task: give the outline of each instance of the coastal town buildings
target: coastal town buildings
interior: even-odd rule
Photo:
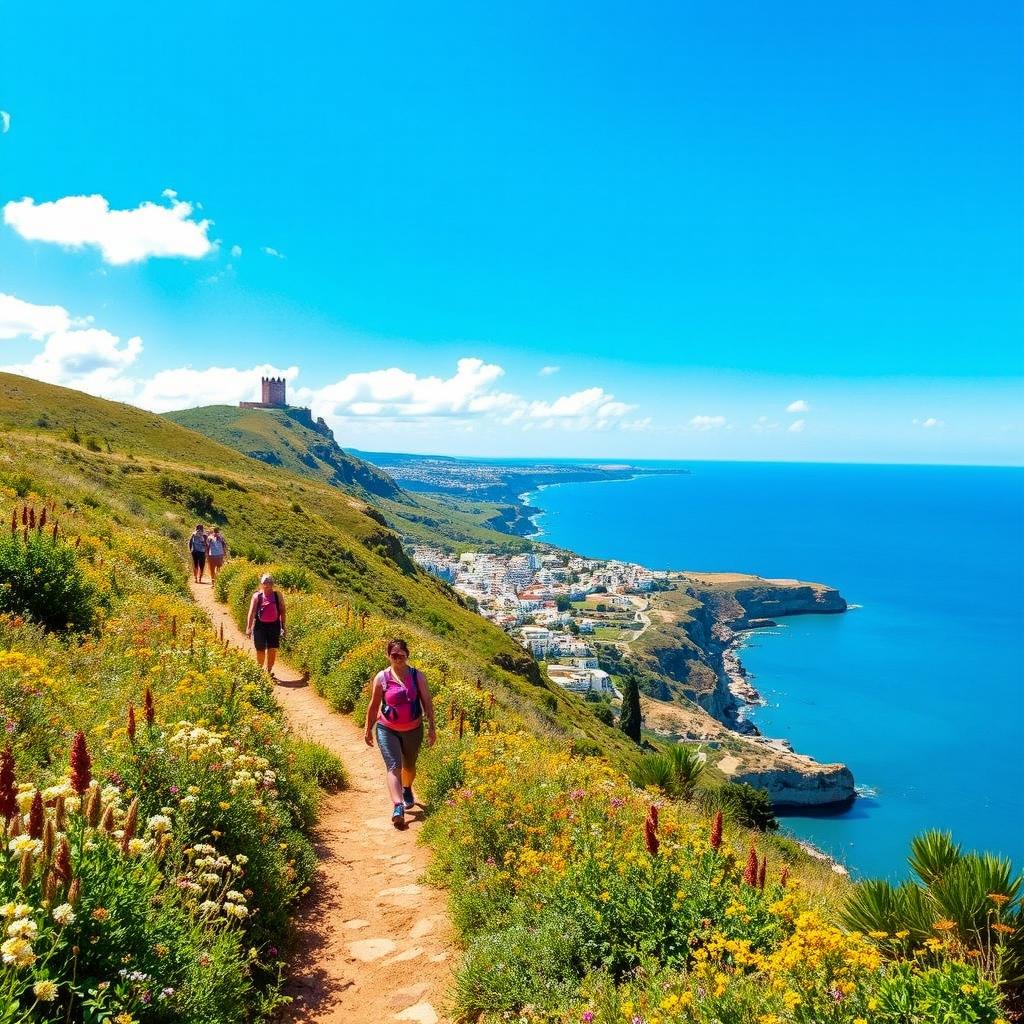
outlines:
[[[415,562],[474,601],[479,613],[509,632],[537,660],[546,663],[551,680],[574,692],[618,697],[612,678],[599,665],[598,642],[626,642],[643,630],[648,595],[665,576],[633,563],[588,559],[568,554],[531,552],[511,555],[469,551],[457,556],[435,548],[414,545],[412,552]]]

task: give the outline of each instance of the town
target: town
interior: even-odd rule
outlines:
[[[565,553],[527,553],[511,555],[469,552],[457,556],[435,548],[416,546],[411,549],[416,562],[468,598],[479,613],[507,631],[539,661],[546,663],[550,680],[573,692],[622,699],[609,674],[599,666],[599,649],[601,644],[614,644],[621,649],[639,636],[648,625],[649,592],[664,588],[667,574],[627,562],[594,560]]]

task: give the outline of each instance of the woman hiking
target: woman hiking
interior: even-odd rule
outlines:
[[[202,523],[197,525],[195,530],[188,540],[188,546],[193,565],[194,579],[196,583],[202,583],[205,568],[207,548],[207,540]]]
[[[368,746],[373,746],[374,732],[387,770],[387,785],[393,804],[392,823],[397,829],[405,825],[405,810],[413,808],[415,801],[412,786],[415,777],[417,757],[423,740],[423,712],[428,720],[427,743],[432,747],[436,740],[434,710],[428,685],[423,674],[408,664],[409,652],[407,643],[401,639],[393,639],[386,644],[390,667],[378,673],[373,680],[370,704],[367,711],[364,739]]]
[[[265,574],[261,577],[259,589],[252,595],[247,620],[246,635],[252,637],[255,648],[257,662],[262,669],[266,658],[266,669],[274,680],[273,670],[280,642],[285,633],[285,623],[286,611],[283,595],[274,589],[272,575]]]

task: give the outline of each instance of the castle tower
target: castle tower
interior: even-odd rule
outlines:
[[[262,404],[273,407],[286,407],[286,382],[284,378],[269,378],[263,377],[261,381],[262,391]]]

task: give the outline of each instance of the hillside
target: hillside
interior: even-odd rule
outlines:
[[[333,434],[322,420],[313,421],[308,409],[293,407],[281,409],[244,409],[233,406],[219,405],[181,410],[164,414],[166,418],[270,465],[282,467],[298,475],[315,477],[333,485],[358,490],[380,497],[399,498],[403,492],[391,477],[362,460],[343,451],[335,442]]]
[[[166,413],[165,418],[266,464],[355,493],[380,510],[389,524],[408,541],[452,547],[476,547],[488,550],[515,551],[524,549],[529,545],[500,531],[509,513],[506,505],[489,501],[448,495],[416,494],[399,486],[387,472],[344,450],[322,419],[314,422],[308,410],[292,407],[281,409],[246,409],[230,406],[208,406]]]
[[[330,592],[343,594],[359,608],[414,627],[434,637],[464,664],[464,671],[500,686],[510,701],[545,723],[545,727],[592,743],[615,759],[631,758],[635,749],[621,733],[598,722],[581,699],[542,678],[537,665],[509,636],[473,612],[449,586],[419,568],[407,557],[400,538],[360,493],[257,461],[170,421],[132,407],[12,375],[0,373],[0,482],[18,493],[61,493],[72,506],[104,509],[117,524],[164,537],[181,546],[196,521],[221,525],[233,555],[248,556],[258,562],[288,562],[305,566]]]

